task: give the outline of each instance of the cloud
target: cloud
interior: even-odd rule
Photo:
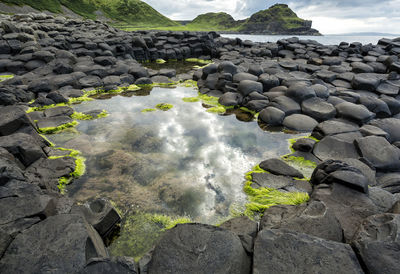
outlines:
[[[230,14],[236,19],[243,19],[260,10],[265,9],[277,3],[286,3],[300,17],[304,19],[313,20],[313,27],[324,33],[372,32],[400,33],[400,0],[335,0],[301,0],[297,1],[291,0],[272,1],[254,0],[167,0],[163,1],[155,0],[144,0],[160,12],[173,19],[178,20],[185,20],[194,19],[197,15],[208,12],[218,12],[222,11]]]

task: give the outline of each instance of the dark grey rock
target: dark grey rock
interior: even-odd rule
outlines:
[[[49,128],[56,127],[69,123],[73,122],[73,119],[68,116],[55,116],[53,117],[45,117],[38,120],[36,124],[39,129]]]
[[[368,136],[375,136],[384,137],[385,139],[389,139],[389,134],[381,129],[375,126],[369,125],[365,125],[360,128],[360,132],[361,132],[363,136],[367,137]]]
[[[76,273],[84,268],[88,260],[97,257],[108,257],[107,251],[96,231],[79,215],[65,214],[50,217],[17,235],[15,239],[10,245],[0,263],[0,272],[9,273],[43,273],[47,272],[58,273]]]
[[[387,173],[377,178],[377,185],[387,191],[394,194],[396,193],[400,193],[400,173]]]
[[[111,274],[109,273],[118,274],[137,274],[139,273],[137,265],[133,258],[125,257],[114,257],[112,258],[93,258],[89,260],[89,261],[83,270],[78,273],[81,274]]]
[[[306,132],[311,132],[318,124],[318,122],[314,119],[306,115],[300,114],[293,114],[288,116],[284,119],[283,124],[286,128],[297,131]]]
[[[299,104],[294,100],[286,96],[280,96],[275,98],[271,101],[270,106],[277,108],[281,110],[285,113],[286,116],[294,114],[299,113],[301,112],[301,108]]]
[[[311,152],[313,149],[316,142],[314,139],[308,138],[301,138],[297,140],[296,141],[291,148],[295,150],[296,151],[307,152]]]
[[[351,82],[352,86],[355,90],[360,90],[375,91],[380,84],[382,80],[382,79],[375,74],[369,73],[361,73],[355,75]]]
[[[355,124],[346,120],[333,119],[331,120],[325,121],[317,125],[314,129],[312,133],[312,136],[318,139],[321,139],[326,136],[330,136],[342,133],[354,132],[359,130],[359,127]]]
[[[238,236],[227,230],[207,225],[195,224],[184,224],[178,225],[172,229],[166,232],[154,249],[153,254],[148,266],[148,273],[166,273],[170,272],[177,273],[250,273],[250,260],[245,251]]]
[[[254,251],[253,274],[270,273],[343,273],[364,273],[350,245],[326,240],[308,235],[284,230],[270,229],[266,229],[259,232],[255,244]]]
[[[392,118],[387,118],[385,119],[380,119],[371,121],[370,124],[379,128],[383,130],[389,134],[389,139],[387,140],[391,143],[395,142],[400,141],[400,119]]]
[[[264,169],[264,170],[276,175],[281,175],[299,178],[303,178],[304,177],[302,173],[296,169],[290,166],[285,162],[279,159],[275,158],[273,159],[269,159],[264,161],[259,164],[260,168]]]
[[[314,97],[316,97],[316,94],[313,88],[312,87],[300,84],[293,84],[295,85],[291,85],[286,92],[286,96],[290,97],[291,98],[300,103],[305,100]]]
[[[351,62],[352,70],[353,72],[358,73],[370,73],[374,72],[374,69],[370,66],[364,63],[360,62],[353,62],[352,64]]]
[[[369,163],[378,170],[389,171],[396,171],[400,170],[400,149],[390,144],[385,138],[377,136],[368,136],[356,140],[355,144],[360,154],[363,158],[367,159]]]
[[[137,79],[135,82],[136,85],[149,85],[153,84],[153,82],[150,78],[144,77],[140,77],[142,78]]]
[[[277,108],[273,107],[268,107],[266,108],[260,112],[259,117],[260,120],[269,125],[274,126],[278,126],[282,124],[285,117],[285,113],[281,110]]]
[[[269,90],[273,88],[279,86],[280,82],[278,78],[276,76],[267,74],[262,74],[261,76],[260,74],[258,81],[262,83],[263,87],[263,91],[266,92],[271,91]]]
[[[362,222],[360,227],[353,239],[352,244],[365,266],[368,273],[400,273],[400,267],[398,263],[398,257],[400,253],[400,215],[396,214],[380,214],[378,215],[370,216]]]
[[[303,113],[311,117],[320,122],[334,118],[336,115],[336,108],[331,104],[320,98],[314,97],[316,98],[311,98],[303,101],[301,105]]]
[[[233,82],[238,83],[239,83],[244,80],[257,81],[258,79],[258,77],[249,73],[241,72],[234,75],[233,76]]]
[[[345,118],[355,122],[356,123],[360,125],[367,123],[375,117],[375,114],[369,111],[365,106],[361,105],[357,105],[349,102],[344,102],[346,103],[342,103],[335,106],[339,117]]]
[[[226,106],[234,106],[239,105],[242,103],[243,97],[241,94],[232,92],[226,92],[228,93],[224,93],[219,99],[218,102],[223,105]]]
[[[260,222],[260,230],[267,229],[284,229],[296,232],[303,233],[328,240],[339,242],[343,242],[343,233],[339,222],[331,210],[322,202],[313,200],[306,204],[296,205],[281,205],[273,206],[264,211],[263,217]]]
[[[56,107],[48,109],[46,109],[43,113],[45,117],[65,116],[71,116],[74,112],[74,111],[71,107],[65,106],[59,106],[61,107]]]
[[[87,76],[80,79],[79,80],[79,84],[80,84],[82,88],[96,87],[100,87],[104,84],[103,83],[99,76]]]
[[[1,116],[0,117],[0,136],[10,135],[21,128],[28,126],[32,125],[31,124],[23,108],[16,106],[7,106],[3,107],[0,107]]]
[[[383,101],[377,98],[376,98],[369,96],[361,96],[358,102],[368,108],[371,112],[375,113],[377,118],[387,118],[391,116],[391,113],[389,108],[387,104]]]
[[[249,80],[241,80],[238,87],[238,91],[241,95],[246,96],[253,92],[263,93],[263,85],[260,83],[255,81]]]
[[[313,153],[316,157],[323,161],[330,159],[336,159],[340,160],[344,158],[358,158],[359,156],[357,152],[355,147],[352,142],[347,142],[339,139],[334,136],[328,136],[324,138],[314,146]]]

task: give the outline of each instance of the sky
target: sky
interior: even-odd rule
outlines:
[[[191,20],[200,14],[210,12],[226,12],[232,15],[236,19],[243,19],[260,10],[265,9],[277,3],[286,3],[301,18],[313,21],[313,28],[317,29],[324,34],[337,34],[359,32],[376,32],[400,34],[400,0],[295,0],[266,1],[264,0],[161,0],[143,0],[164,15],[175,20]]]

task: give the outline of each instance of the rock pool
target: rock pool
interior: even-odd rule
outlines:
[[[207,106],[200,102],[185,102],[184,98],[197,97],[198,91],[192,87],[177,86],[173,88],[157,87],[116,95],[101,95],[94,101],[85,102],[74,106],[75,111],[84,112],[96,109],[107,111],[110,115],[102,119],[83,121],[75,128],[48,137],[59,146],[80,150],[87,159],[86,163],[87,167],[86,174],[67,187],[67,194],[81,202],[98,197],[109,198],[127,217],[140,213],[162,214],[174,218],[182,216],[196,222],[215,224],[222,222],[233,212],[239,210],[246,202],[246,196],[243,191],[244,174],[263,159],[270,158],[289,153],[288,140],[295,135],[263,131],[250,114],[239,110],[232,110],[223,115],[207,112]],[[161,103],[167,103],[174,106],[167,111],[158,110],[154,107]],[[138,255],[129,249],[116,255]],[[142,232],[152,238],[151,230]],[[156,109],[155,111],[142,111],[147,109]],[[141,224],[145,218],[141,216]]]

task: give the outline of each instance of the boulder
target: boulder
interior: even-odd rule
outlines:
[[[247,253],[253,253],[254,242],[254,238],[256,237],[258,230],[258,223],[250,219],[246,216],[240,216],[242,217],[237,217],[229,220],[221,224],[219,227],[230,231],[236,234],[241,240],[242,244],[245,249]]]
[[[299,104],[294,100],[286,96],[278,96],[271,101],[270,106],[277,108],[284,112],[286,116],[294,114],[299,113],[301,112],[301,108]]]
[[[263,229],[257,236],[254,249],[253,270],[253,274],[274,273],[359,273],[364,273],[350,245],[326,240],[308,235],[285,230],[271,229]]]
[[[293,114],[289,116],[288,116],[284,119],[283,124],[286,128],[297,131],[304,132],[311,132],[318,124],[318,122],[312,118],[306,115],[300,114]]]
[[[301,172],[294,168],[290,166],[285,162],[282,160],[275,158],[273,159],[269,159],[262,162],[259,165],[262,169],[276,175],[281,175],[299,178],[304,178],[303,174]]]
[[[313,149],[316,142],[314,139],[310,138],[301,138],[296,140],[292,147],[292,149],[296,151],[307,152],[311,152]]]
[[[375,113],[377,118],[387,118],[391,116],[391,113],[389,108],[387,104],[383,101],[377,98],[375,98],[371,96],[361,96],[359,100],[359,103],[365,106],[370,111],[374,113]]]
[[[301,105],[303,114],[305,114],[311,117],[320,122],[334,118],[336,115],[336,108],[331,104],[320,98],[316,97],[315,97],[303,101]]]
[[[242,103],[243,97],[241,94],[233,92],[226,92],[220,97],[218,101],[221,105],[228,106],[234,106],[239,105]]]
[[[355,75],[351,82],[352,87],[356,90],[360,90],[375,91],[380,84],[382,80],[380,77],[375,74],[371,73],[361,73]]]
[[[268,107],[266,108],[260,112],[259,117],[260,120],[267,124],[271,126],[278,126],[282,125],[283,121],[285,117],[285,113],[281,110],[277,108],[273,107]]]
[[[393,194],[400,193],[400,173],[396,172],[398,173],[386,173],[383,175],[377,178],[377,185],[383,189]]]
[[[66,116],[71,116],[74,112],[74,111],[71,107],[65,106],[59,106],[61,107],[57,107],[46,109],[43,113],[45,117]]]
[[[26,114],[23,108],[16,106],[6,106],[4,107],[0,107],[0,114],[1,112],[0,121],[0,136],[10,135],[21,128],[28,126],[31,126],[31,123],[26,115]]]
[[[375,117],[375,114],[369,111],[365,106],[352,103],[348,102],[344,102],[346,103],[341,103],[335,106],[339,117],[347,119],[356,123],[360,125],[367,123]]]
[[[244,80],[257,81],[258,79],[258,77],[249,73],[241,72],[234,75],[233,76],[233,82],[238,83],[239,83]]]
[[[339,222],[333,213],[323,202],[312,200],[306,204],[296,205],[281,205],[273,206],[265,210],[260,223],[260,230],[269,229],[284,229],[300,233],[303,233],[327,240],[339,242],[343,242],[343,232]]]
[[[360,155],[365,159],[376,169],[382,171],[396,171],[400,170],[400,149],[390,144],[384,137],[374,136],[370,136],[361,138],[355,140],[355,144],[358,150]]]
[[[374,72],[374,69],[370,66],[361,62],[353,62],[352,64],[351,62],[352,70],[353,72],[358,73],[370,73]]]
[[[291,98],[300,103],[305,100],[314,97],[316,97],[316,94],[313,88],[312,87],[301,84],[293,84],[295,85],[291,85],[286,92],[286,96],[290,97]]]
[[[242,245],[239,237],[232,232],[216,227],[200,224],[185,224],[178,225],[172,229],[167,231],[155,247],[150,261],[148,265],[148,273],[244,273],[249,273],[251,264],[250,259]]]
[[[359,156],[353,143],[344,141],[334,136],[328,136],[324,138],[314,146],[313,153],[316,157],[323,161],[330,159],[335,159],[340,160],[344,158],[358,158]]]
[[[400,272],[400,265],[398,264],[398,260],[400,252],[400,214],[377,214],[369,217],[363,220],[358,230],[353,239],[352,244],[356,252],[361,259],[367,272],[373,274],[383,273],[394,274]]]
[[[253,92],[263,93],[263,87],[261,83],[255,81],[249,80],[241,80],[238,87],[238,92],[245,97],[246,96]]]
[[[108,253],[101,239],[95,230],[86,222],[82,216],[73,214],[63,214],[50,217],[17,235],[15,239],[10,245],[0,262],[0,272],[5,273],[44,273],[48,272],[57,273],[76,273],[84,268],[86,264],[91,258],[100,257],[108,257]]]
[[[389,139],[387,140],[391,143],[395,142],[400,141],[400,119],[392,118],[387,118],[385,119],[380,119],[371,121],[370,124],[379,128],[383,130],[389,134]]]
[[[381,129],[375,126],[369,125],[364,125],[364,126],[360,128],[360,132],[364,137],[371,136],[375,136],[384,137],[385,139],[389,139],[389,134]]]
[[[328,136],[336,135],[338,134],[351,132],[355,132],[359,130],[359,127],[355,124],[346,120],[333,119],[331,120],[325,121],[317,125],[314,129],[312,133],[312,136],[316,138],[321,140],[323,137]]]
[[[271,91],[269,90],[273,88],[279,86],[280,82],[278,78],[276,76],[267,74],[262,74],[261,76],[260,74],[258,81],[262,83],[263,87],[263,91],[266,92]]]

